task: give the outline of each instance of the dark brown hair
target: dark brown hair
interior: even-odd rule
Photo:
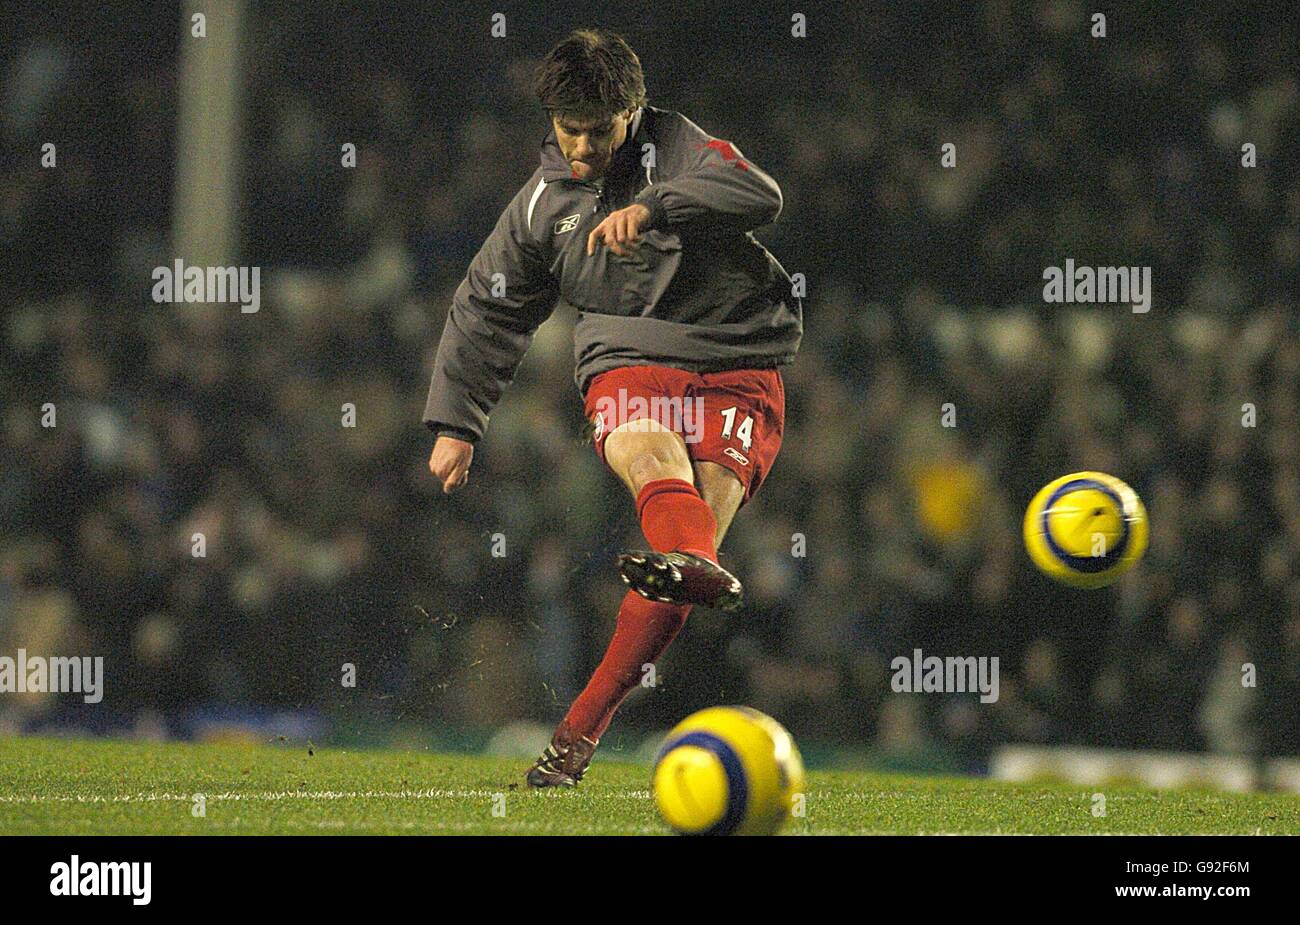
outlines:
[[[537,70],[535,85],[536,96],[548,113],[557,115],[606,116],[637,108],[646,102],[645,82],[638,57],[619,35],[600,29],[580,29],[572,32],[550,50]]]

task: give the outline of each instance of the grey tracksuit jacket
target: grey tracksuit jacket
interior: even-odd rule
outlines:
[[[575,331],[575,380],[583,395],[594,375],[618,367],[653,364],[697,371],[778,366],[793,361],[802,336],[802,304],[791,296],[791,278],[772,255],[749,232],[775,220],[783,205],[779,186],[729,143],[713,138],[680,113],[645,106],[640,109],[603,179],[592,182],[576,180],[551,131],[543,143],[539,168],[508,205],[456,292],[442,332],[423,420],[432,430],[474,441],[483,435],[490,413],[512,379],[534,333],[561,297],[579,310]],[[621,258],[601,244],[593,257],[585,254],[588,235],[607,215],[636,201],[648,207],[651,218],[632,257]]]

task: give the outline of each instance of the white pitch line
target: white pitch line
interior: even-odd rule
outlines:
[[[471,820],[455,821],[412,820],[394,821],[343,821],[287,819],[276,824],[286,829],[363,831],[395,829],[416,832],[471,832],[480,834],[533,832],[559,835],[610,834],[641,835],[664,834],[665,829],[647,825],[619,826],[615,828],[601,824],[574,825],[569,823],[551,822],[494,820],[489,824]],[[212,821],[205,823],[215,828],[239,829],[244,827],[243,821],[230,822]]]
[[[191,802],[201,793],[208,802],[274,802],[294,800],[324,801],[333,800],[398,799],[422,800],[433,799],[474,799],[491,798],[508,790],[461,790],[427,789],[423,790],[365,791],[272,791],[256,793],[227,792],[211,794],[198,790],[193,793],[143,792],[132,794],[101,795],[68,794],[0,795],[0,804],[76,803],[81,804],[112,803],[142,803],[176,801]],[[630,792],[601,795],[633,799],[649,799],[649,791]]]

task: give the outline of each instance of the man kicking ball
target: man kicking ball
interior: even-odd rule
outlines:
[[[550,50],[537,73],[536,91],[552,127],[541,148],[539,167],[510,202],[455,293],[437,353],[424,421],[437,434],[429,468],[448,493],[467,483],[474,447],[538,328],[561,295],[580,312],[575,327],[576,377],[599,456],[630,491],[649,550],[620,555],[618,566],[628,587],[606,655],[526,777],[531,786],[576,786],[620,703],[678,633],[695,603],[734,612],[743,603],[742,583],[717,563],[717,549],[737,510],[757,491],[777,456],[783,431],[784,393],[778,366],[793,362],[802,336],[802,305],[792,297],[790,276],[750,232],[775,220],[783,205],[778,185],[729,142],[711,137],[683,115],[647,105],[641,62],[620,36],[601,30],[578,30]]]

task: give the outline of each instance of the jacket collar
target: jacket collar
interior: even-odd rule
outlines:
[[[605,180],[620,176],[630,168],[637,169],[639,162],[639,154],[643,140],[642,136],[647,106],[638,107],[628,128],[628,134],[622,146],[615,151],[610,168],[606,175]],[[576,181],[571,166],[562,156],[553,127],[542,142],[540,159],[544,180],[549,183],[564,180]]]

